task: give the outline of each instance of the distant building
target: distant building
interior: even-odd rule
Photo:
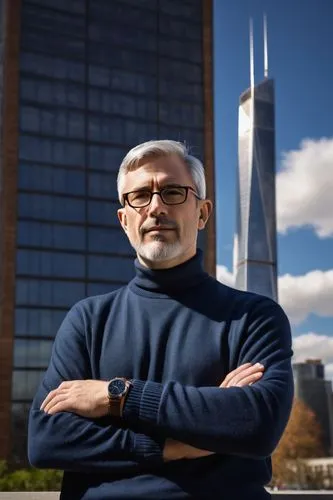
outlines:
[[[323,443],[325,450],[328,455],[333,455],[333,409],[332,386],[331,381],[325,380],[324,366],[318,358],[312,360],[308,360],[302,363],[294,363],[293,368],[295,388],[295,396],[306,404],[316,415],[322,430],[323,436]]]
[[[277,300],[277,256],[276,233],[275,180],[275,110],[274,81],[267,77],[268,72],[267,61],[265,57],[265,80],[254,86],[253,45],[253,39],[251,30],[251,60],[251,86],[240,96],[238,134],[238,168],[237,191],[237,226],[234,242],[234,271],[236,288],[259,293]],[[267,54],[267,39],[265,35],[265,54]]]
[[[65,314],[74,303],[86,296],[109,292],[126,284],[134,275],[133,252],[117,220],[116,212],[119,207],[116,186],[116,176],[121,159],[130,148],[144,141],[154,139],[173,139],[186,142],[194,154],[203,160],[206,170],[208,198],[214,199],[212,0],[160,1],[118,0],[0,0],[0,215],[0,295],[0,459],[25,456],[26,417],[33,396],[47,366],[55,334]],[[204,251],[206,271],[216,273],[214,213],[206,230],[200,234],[200,246]]]

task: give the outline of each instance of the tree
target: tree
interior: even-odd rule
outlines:
[[[322,432],[316,416],[312,410],[299,399],[295,399],[293,405],[289,421],[282,437],[272,457],[273,473],[272,486],[280,486],[288,484],[300,484],[306,475],[301,459],[312,458],[323,456],[324,452],[322,441]]]
[[[0,461],[0,491],[19,491],[23,492],[30,491],[56,491],[60,490],[63,474],[61,471],[49,470],[40,470],[32,468],[26,469],[21,469],[10,472],[5,461]]]

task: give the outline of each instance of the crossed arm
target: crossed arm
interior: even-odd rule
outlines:
[[[258,458],[270,454],[281,435],[288,418],[292,399],[292,379],[290,361],[291,356],[289,324],[279,309],[274,311],[270,320],[266,310],[262,320],[258,319],[240,348],[239,357],[240,367],[229,374],[219,387],[197,388],[170,382],[163,385],[152,382],[135,381],[125,406],[125,420],[120,422],[105,416],[108,406],[106,382],[93,380],[89,371],[89,358],[81,328],[77,323],[77,314],[69,314],[57,336],[49,368],[36,396],[30,413],[28,452],[31,463],[38,467],[50,467],[71,470],[100,472],[135,467],[140,463],[149,461],[156,463],[183,458],[198,458],[214,453],[239,454]],[[161,402],[159,415],[148,409],[147,401]],[[267,341],[265,347],[258,349],[259,341],[264,337]],[[265,367],[250,364],[249,359],[255,363],[261,359]]]
[[[109,411],[108,392],[108,382],[96,380],[76,380],[63,382],[55,389],[50,391],[42,403],[40,409],[49,415],[53,415],[63,412],[70,412],[85,418],[92,419],[107,416]],[[265,367],[259,363],[253,365],[250,363],[245,363],[236,369],[230,372],[220,384],[219,388],[224,389],[232,387],[242,387],[253,384],[261,378]],[[163,457],[164,461],[170,461],[180,459],[190,459],[202,457],[213,454],[213,452],[197,448],[179,441],[171,439],[166,439],[164,443],[163,452]]]

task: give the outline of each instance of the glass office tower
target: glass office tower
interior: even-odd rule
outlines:
[[[0,457],[21,460],[25,449],[26,417],[32,397],[48,363],[54,336],[66,312],[75,302],[87,296],[111,291],[127,283],[133,276],[133,252],[120,228],[116,215],[117,207],[116,176],[121,159],[132,146],[158,137],[186,141],[194,154],[203,160],[206,167],[209,197],[214,199],[212,72],[212,5],[210,0],[42,0],[1,0],[1,50],[3,54],[0,79],[1,125],[1,229],[0,420],[1,426]],[[201,241],[207,270],[215,274],[215,233],[213,218]]]
[[[275,123],[274,83],[272,79],[267,79],[253,87],[253,96],[250,88],[240,96],[239,115],[239,156],[237,206],[237,228],[234,245],[234,271],[236,279],[236,288],[247,290],[268,296],[277,301],[277,265],[276,232],[275,179]]]
[[[330,380],[325,380],[325,367],[320,359],[310,359],[303,362],[293,363],[293,370],[295,389],[295,397],[303,401],[315,414],[321,429],[323,447],[326,455],[333,455],[333,410],[332,385]]]

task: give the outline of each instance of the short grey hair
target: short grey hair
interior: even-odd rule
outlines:
[[[200,199],[206,199],[206,185],[204,167],[200,160],[190,154],[189,149],[187,145],[173,140],[152,140],[138,145],[131,149],[124,158],[120,166],[117,178],[118,197],[121,204],[123,203],[122,196],[122,188],[124,181],[124,177],[127,172],[137,169],[140,161],[146,158],[156,158],[175,154],[181,158],[189,169],[191,175],[198,195]]]

